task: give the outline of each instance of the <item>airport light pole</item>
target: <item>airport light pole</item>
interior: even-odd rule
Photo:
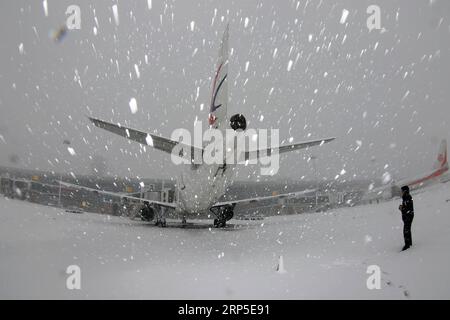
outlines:
[[[318,191],[319,183],[317,173],[317,169],[316,164],[317,156],[313,155],[310,155],[310,159],[312,160],[313,166],[314,174],[316,181],[315,201],[315,205],[317,209],[318,203]]]
[[[58,200],[58,206],[61,207],[62,207],[61,197],[62,187],[61,183],[62,179],[62,171],[61,169],[59,176],[59,183]],[[63,145],[70,145],[70,141],[68,140],[64,140],[63,143]]]
[[[372,184],[375,184],[374,174],[376,167],[376,159],[373,155],[370,160],[372,172],[370,174],[371,178],[370,180]]]
[[[62,174],[60,171],[59,180],[59,184],[58,199],[58,207],[62,207],[61,204],[61,191],[62,187],[61,183],[62,179]]]

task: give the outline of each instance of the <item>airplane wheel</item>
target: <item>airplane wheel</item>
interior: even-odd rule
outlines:
[[[140,211],[141,220],[144,221],[150,222],[151,221],[154,219],[154,213],[153,209],[147,206],[145,206],[141,208]]]
[[[226,222],[224,219],[223,221],[218,219],[214,219],[214,227],[217,228],[223,228],[226,226]]]

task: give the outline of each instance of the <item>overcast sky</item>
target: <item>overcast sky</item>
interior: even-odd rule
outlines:
[[[89,125],[86,114],[169,137],[176,127],[192,130],[195,119],[202,120],[206,127],[213,74],[222,33],[228,21],[230,25],[229,114],[244,113],[251,128],[279,128],[281,141],[292,137],[294,142],[336,135],[337,140],[322,147],[283,156],[279,173],[275,178],[312,179],[315,173],[305,157],[312,153],[318,156],[317,169],[320,177],[331,179],[342,172],[340,179],[363,178],[379,178],[387,171],[398,179],[431,169],[441,137],[449,140],[450,106],[450,0],[309,1],[151,1],[151,10],[146,0],[132,1],[48,0],[48,17],[44,14],[43,1],[2,0],[0,7],[0,165],[87,174],[92,171],[93,158],[105,157],[110,174],[134,177],[170,177],[175,167],[167,154],[149,149],[145,152],[136,144]],[[50,35],[65,24],[67,6],[77,4],[81,10],[81,29],[71,31],[57,44]],[[368,30],[366,8],[375,3],[381,8],[381,30]],[[134,115],[128,106],[131,98],[136,98],[138,110]],[[242,181],[253,171],[259,172],[259,168],[242,169]],[[115,22],[112,7],[116,3],[118,8],[119,24]],[[76,155],[71,155],[63,140],[69,140]],[[344,8],[350,12],[345,23],[340,23]]]

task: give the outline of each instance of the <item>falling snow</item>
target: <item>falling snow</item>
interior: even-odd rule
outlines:
[[[349,15],[349,11],[345,9],[343,9],[342,14],[340,21],[341,24],[345,24],[348,16]]]
[[[48,5],[47,0],[43,0],[43,8],[45,16],[48,17]]]
[[[118,7],[115,3],[112,7],[114,19],[116,25],[118,26],[119,24],[119,18]]]
[[[131,98],[129,102],[129,105],[131,113],[134,114],[138,111],[137,102],[135,98]]]

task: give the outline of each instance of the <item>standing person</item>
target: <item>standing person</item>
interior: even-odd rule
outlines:
[[[402,195],[402,204],[398,207],[402,214],[402,219],[404,223],[404,227],[403,231],[405,244],[402,251],[406,250],[412,246],[412,239],[411,228],[414,216],[413,200],[411,196],[409,191],[409,187],[405,185],[405,186],[401,187]]]

